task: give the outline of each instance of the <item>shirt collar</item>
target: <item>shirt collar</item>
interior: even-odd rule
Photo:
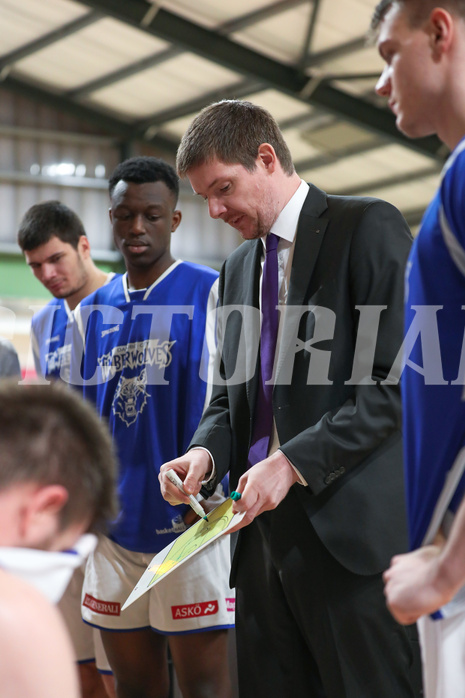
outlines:
[[[309,185],[301,179],[299,187],[286,205],[282,210],[272,227],[271,232],[277,235],[280,239],[285,240],[292,245],[296,234],[298,221],[303,205],[309,190]],[[266,235],[261,239],[264,246],[266,243]]]

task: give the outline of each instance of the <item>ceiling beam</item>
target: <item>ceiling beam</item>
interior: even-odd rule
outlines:
[[[137,28],[164,39],[248,77],[263,82],[269,86],[304,102],[325,108],[353,123],[363,126],[404,146],[436,159],[440,159],[440,143],[437,138],[431,137],[410,141],[396,129],[394,116],[386,109],[381,109],[365,101],[361,100],[317,79],[312,81],[305,72],[292,66],[281,63],[231,40],[211,30],[195,24],[162,8],[158,10],[151,24],[141,26],[150,5],[144,0],[84,0],[85,4],[99,11]]]
[[[360,155],[364,153],[380,147],[387,144],[379,141],[370,140],[366,143],[359,143],[352,147],[346,147],[331,151],[326,152],[294,163],[296,171],[299,173],[333,164],[343,158],[351,157]]]
[[[337,117],[321,110],[316,109],[306,113],[297,115],[280,121],[279,124],[281,130],[293,129],[294,128],[303,127],[307,130],[313,130],[327,127],[338,122]]]
[[[225,22],[220,25],[216,30],[221,34],[231,34],[242,30],[260,22],[304,4],[308,4],[309,0],[277,0],[277,1],[265,6]]]
[[[160,37],[200,56],[212,60],[229,69],[255,79],[261,79],[279,89],[285,89],[291,93],[299,93],[305,86],[309,77],[292,67],[276,61],[222,36],[217,32],[195,24],[179,16],[160,8],[151,24],[147,26],[141,26],[149,4],[144,0],[132,0],[128,3],[124,0],[84,0],[86,4],[119,20],[155,36]]]
[[[311,67],[325,62],[344,57],[360,49],[366,48],[367,44],[366,36],[361,36],[343,43],[321,51],[310,54],[305,61],[305,67]]]
[[[180,48],[174,46],[151,55],[82,85],[67,92],[69,97],[78,99],[129,77],[142,71],[153,67],[181,55],[184,51]],[[272,4],[223,23],[215,29],[219,34],[226,35],[246,28],[258,22],[310,1],[308,0],[279,0]]]
[[[298,65],[301,69],[305,69],[307,59],[311,52],[311,47],[316,27],[317,20],[320,7],[320,0],[313,0],[312,5],[313,5],[308,23],[306,35],[301,52],[301,56]]]
[[[362,73],[358,72],[356,73],[325,73],[323,79],[323,80],[327,82],[334,81],[346,81],[369,80],[378,81],[380,74],[379,72],[368,72]]]
[[[134,129],[137,134],[142,134],[146,139],[150,139],[149,131],[154,128],[159,129],[163,124],[167,124],[172,121],[198,112],[206,106],[214,102],[224,99],[238,99],[255,94],[264,90],[265,86],[261,83],[253,82],[249,80],[244,80],[227,88],[222,88],[208,92],[195,99],[182,103],[178,106],[156,113],[149,117],[134,124]]]

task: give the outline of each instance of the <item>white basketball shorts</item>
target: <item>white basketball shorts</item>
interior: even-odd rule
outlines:
[[[69,584],[57,606],[61,613],[72,641],[77,663],[96,662],[97,668],[104,673],[111,673],[111,669],[105,654],[99,631],[84,622],[81,615],[81,600],[84,577],[85,564],[75,570]]]
[[[109,630],[135,630],[149,627],[161,633],[168,634],[227,628],[234,627],[235,593],[229,588],[230,558],[230,545],[229,536],[223,536],[190,559],[122,612],[121,608],[154,556],[150,553],[131,552],[105,537],[100,539],[96,549],[88,558],[82,599],[82,616],[86,622],[96,627]]]

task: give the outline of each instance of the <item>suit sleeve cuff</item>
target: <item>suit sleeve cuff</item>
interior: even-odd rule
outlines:
[[[298,477],[298,483],[296,484],[299,484],[303,486],[308,486],[308,484],[305,479],[295,466],[293,464],[281,450],[282,449],[278,449],[286,459],[290,465],[294,470],[296,473]]]
[[[213,457],[211,453],[207,448],[200,446],[194,446],[193,448],[188,450],[202,450],[208,453],[210,457],[212,466],[212,469],[209,475],[202,481],[202,485],[205,486],[206,485],[214,479],[216,475],[216,471],[215,462]]]

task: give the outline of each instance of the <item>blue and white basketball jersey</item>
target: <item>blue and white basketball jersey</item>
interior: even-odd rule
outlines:
[[[62,370],[64,376],[69,375],[70,355],[71,348],[70,344],[65,344],[65,339],[67,327],[72,320],[72,313],[65,299],[52,299],[46,306],[33,316],[31,324],[31,339],[34,361],[37,374],[47,378],[59,378]]]
[[[68,305],[66,299],[53,298],[48,304],[33,316],[31,323],[31,341],[35,367],[38,375],[47,378],[60,378],[67,382],[69,378],[69,370],[71,353],[70,334],[68,328],[73,321],[73,314]],[[108,273],[106,284],[118,276],[113,273]]]
[[[183,518],[188,506],[172,506],[163,499],[158,480],[159,469],[162,464],[183,454],[188,446],[202,414],[206,397],[211,345],[206,336],[208,311],[216,309],[218,273],[211,269],[190,263],[176,262],[149,289],[130,291],[127,285],[127,275],[86,298],[75,311],[71,383],[81,384],[84,396],[94,402],[98,411],[108,422],[117,447],[119,459],[119,492],[121,513],[109,536],[120,545],[132,551],[156,553],[163,548],[185,529]],[[81,365],[81,375],[74,374]]]
[[[465,353],[463,348],[465,323],[465,138],[453,152],[444,168],[440,187],[424,216],[420,232],[412,248],[406,273],[406,347],[410,329],[410,346],[406,351],[402,380],[404,440],[410,540],[412,550],[431,541],[441,524],[450,522],[464,494],[465,438]]]

